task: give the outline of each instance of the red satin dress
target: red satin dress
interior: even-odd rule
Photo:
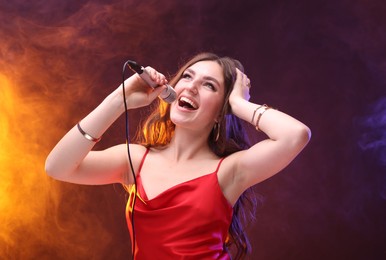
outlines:
[[[154,198],[149,200],[143,187],[140,172],[148,151],[147,151],[142,160],[137,176],[137,196],[134,207],[135,255],[136,260],[158,259],[162,260],[173,259],[231,259],[224,247],[232,217],[232,207],[224,196],[218,182],[217,173],[222,161],[221,158],[215,171],[197,178],[179,184],[166,190]],[[131,236],[133,238],[131,222],[132,201],[134,192],[131,192],[126,211],[126,216]]]

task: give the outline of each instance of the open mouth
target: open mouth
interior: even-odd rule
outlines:
[[[178,102],[178,104],[179,106],[184,108],[187,109],[192,110],[196,110],[198,108],[197,104],[190,99],[186,97],[181,97]]]

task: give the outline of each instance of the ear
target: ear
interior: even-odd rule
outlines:
[[[215,119],[215,121],[214,119],[215,123],[217,123],[221,122],[221,119],[222,117],[220,113]]]

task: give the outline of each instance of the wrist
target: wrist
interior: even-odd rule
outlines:
[[[242,105],[249,102],[244,99],[240,97],[234,97],[236,98],[229,99],[229,103],[231,110],[233,114],[237,115],[237,111],[242,107],[244,106]]]
[[[265,104],[259,106],[254,110],[252,118],[250,123],[255,126],[256,130],[261,131],[259,127],[260,120],[264,113],[269,109],[271,109],[271,107],[269,107]],[[256,116],[256,121],[255,119]]]
[[[122,88],[120,85],[115,91],[110,94],[103,100],[102,104],[104,104],[112,113],[120,115],[125,111],[124,100]]]

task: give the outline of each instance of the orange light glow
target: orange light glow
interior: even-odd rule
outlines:
[[[0,123],[1,127],[0,132],[0,141],[1,145],[0,152],[0,220],[1,226],[0,239],[10,248],[17,247],[17,236],[14,235],[21,229],[29,226],[33,226],[38,222],[45,207],[46,199],[49,188],[48,181],[43,172],[44,152],[44,142],[39,142],[38,132],[42,128],[38,126],[44,119],[33,118],[36,107],[30,107],[29,102],[22,102],[23,99],[18,92],[14,82],[12,82],[4,75],[0,73],[0,83],[1,87],[0,92]]]
[[[130,243],[124,211],[126,203],[126,193],[120,185],[108,185],[101,187],[83,186],[56,181],[47,176],[44,170],[45,159],[50,151],[63,135],[97,105],[109,93],[118,86],[121,80],[121,62],[139,48],[143,42],[153,41],[153,36],[147,33],[154,23],[150,21],[143,23],[137,18],[136,9],[126,2],[105,4],[91,1],[85,4],[61,2],[48,2],[43,5],[28,1],[9,4],[6,9],[0,8],[0,116],[0,259],[88,259],[96,253],[100,259],[126,259],[130,254]],[[110,146],[108,135],[123,142],[125,137],[119,138],[109,129],[100,145]],[[149,18],[158,13],[148,9],[144,16]],[[147,4],[143,4],[140,14],[146,11]],[[137,54],[138,59],[142,56]]]
[[[87,111],[91,109],[97,94],[90,95],[92,74],[79,68],[87,68],[87,64],[81,57],[77,61],[64,52],[57,52],[55,48],[61,49],[78,36],[65,33],[59,33],[55,30],[24,22],[20,20],[18,25],[26,31],[20,33],[16,29],[11,36],[0,31],[0,97],[0,259],[70,259],[76,256],[84,259],[93,254],[95,248],[111,247],[112,235],[103,223],[109,223],[95,213],[95,206],[90,206],[90,194],[99,199],[98,206],[101,206],[101,196],[106,196],[100,188],[94,193],[93,187],[87,187],[62,183],[53,180],[45,174],[44,165],[48,153],[63,134]],[[81,97],[87,97],[88,107],[76,104]],[[49,39],[50,33],[57,47],[51,47],[52,43]],[[102,239],[104,246],[97,245]],[[124,218],[124,211],[120,212]]]

